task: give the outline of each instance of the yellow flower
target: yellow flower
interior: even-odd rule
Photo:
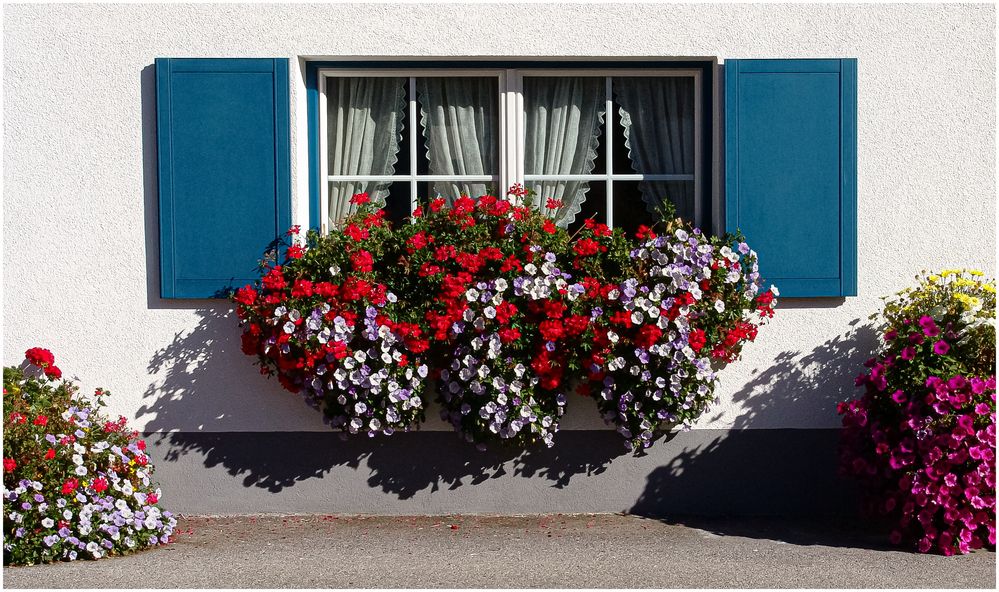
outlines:
[[[981,300],[975,297],[970,296],[966,294],[961,293],[957,293],[952,297],[964,305],[966,309],[973,310],[981,306]]]
[[[978,270],[969,270],[966,272],[970,274],[970,275],[978,277],[979,276],[983,276],[984,274],[982,271]]]
[[[982,284],[982,289],[987,292],[994,294],[996,293],[996,290],[994,286],[990,284]]]
[[[954,275],[958,275],[961,271],[957,269],[945,269],[940,272],[940,275],[946,277]]]
[[[930,283],[935,283],[940,280],[940,276],[933,274],[932,274],[928,276],[928,279]]]

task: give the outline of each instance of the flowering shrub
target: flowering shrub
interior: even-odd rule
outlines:
[[[710,238],[677,222],[669,224],[663,237],[648,229],[641,229],[642,242],[630,251],[631,266],[626,279],[608,289],[601,290],[602,306],[593,308],[592,347],[587,362],[589,389],[608,423],[616,424],[628,447],[639,451],[651,445],[655,437],[679,424],[690,426],[712,400],[716,379],[711,360],[724,363],[736,360],[745,341],[755,339],[759,323],[772,315],[777,288],[762,291],[756,256],[745,242],[738,241],[736,251],[730,247],[735,237]]]
[[[100,411],[110,393],[99,389],[90,397],[79,396],[76,386],[68,381],[58,381],[61,375],[51,352],[37,347],[26,351],[27,369],[4,367],[3,507],[4,515],[4,563],[25,564],[122,554],[170,541],[177,520],[158,506],[161,493],[150,481],[153,469],[145,452],[145,442],[127,428],[123,417],[111,422]]]
[[[259,286],[241,287],[234,295],[239,318],[243,321],[243,352],[257,356],[264,375],[276,374],[282,385],[292,392],[304,391],[310,398],[323,404],[333,426],[351,433],[386,434],[414,427],[424,416],[423,394],[429,369],[420,355],[430,347],[419,325],[399,320],[400,309],[405,308],[375,272],[375,261],[383,258],[391,242],[392,232],[384,217],[384,211],[371,206],[367,194],[359,194],[352,199],[358,210],[345,221],[342,230],[321,238],[311,231],[302,245],[296,240],[297,228],[289,232],[291,240],[282,265],[268,265]]]
[[[772,315],[776,290],[761,293],[755,253],[733,237],[711,239],[674,221],[663,238],[643,226],[637,244],[619,231],[588,219],[573,237],[544,216],[521,186],[512,187],[508,198],[462,196],[450,205],[441,197],[417,209],[409,223],[393,230],[364,194],[353,197],[358,211],[343,222],[343,228],[322,238],[310,231],[303,245],[292,241],[282,265],[266,264],[261,283],[239,289],[234,297],[243,326],[243,351],[258,356],[264,374],[276,374],[284,386],[322,400],[335,425],[349,432],[386,433],[411,428],[423,419],[425,390],[434,383],[443,416],[464,439],[481,447],[493,439],[523,446],[539,442],[552,447],[573,377],[586,378],[581,391],[594,393],[608,421],[618,425],[629,446],[640,450],[678,422],[693,422],[713,395],[712,360],[722,363],[737,359],[743,343],[754,338],[760,319]],[[557,210],[561,203],[550,199],[543,210]]]
[[[868,511],[882,514],[895,525],[890,537],[894,543],[912,542],[921,553],[936,550],[947,555],[995,544],[995,420],[996,398],[995,371],[995,286],[976,271],[947,270],[940,274],[920,277],[916,289],[906,289],[889,299],[881,316],[883,342],[877,356],[864,365],[869,369],[856,380],[866,391],[860,399],[839,404],[845,430],[841,454],[842,471],[859,479],[866,487]]]

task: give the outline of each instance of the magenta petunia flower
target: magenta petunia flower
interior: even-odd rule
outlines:
[[[946,355],[951,347],[944,340],[940,340],[934,343],[933,348],[934,353],[938,355]]]

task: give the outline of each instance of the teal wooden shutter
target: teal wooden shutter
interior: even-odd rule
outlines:
[[[742,230],[749,244],[759,253],[761,273],[780,290],[782,297],[853,296],[857,295],[856,164],[856,59],[800,59],[740,60],[725,61],[725,195],[727,231]]]
[[[267,248],[290,226],[289,76],[287,59],[156,59],[161,288],[162,298],[220,298],[230,289],[258,279],[258,262]]]

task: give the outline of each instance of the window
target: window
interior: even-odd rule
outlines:
[[[156,95],[161,294],[166,299],[216,297],[253,280],[260,254],[294,223],[324,230],[341,217],[330,200],[356,190],[381,191],[395,218],[404,218],[420,198],[500,188],[519,181],[580,210],[572,217],[565,211],[548,211],[570,227],[591,215],[628,230],[653,217],[647,210],[665,196],[701,227],[714,233],[741,230],[760,255],[764,275],[791,297],[840,297],[857,295],[857,59],[726,59],[721,68],[715,59],[587,61],[478,61],[474,70],[466,62],[396,61],[303,61],[308,152],[308,199],[292,201],[291,176],[289,65],[288,58],[156,58]],[[330,129],[329,102],[334,90],[345,118]],[[366,105],[387,105],[378,117],[345,119]],[[472,100],[446,90],[450,84],[482,88]],[[393,78],[381,85],[352,83],[347,78]],[[724,138],[715,122],[725,114]],[[724,93],[715,83],[724,71]],[[446,83],[443,78],[475,79]]]
[[[702,70],[697,68],[615,69],[439,69],[319,68],[318,72],[319,108],[319,215],[324,230],[335,226],[350,210],[349,197],[362,191],[384,204],[391,218],[401,221],[426,199],[441,196],[451,201],[462,195],[497,194],[515,182],[535,191],[535,203],[560,225],[571,229],[589,217],[631,231],[656,219],[662,202],[672,202],[680,215],[700,225],[706,213],[702,150]]]

